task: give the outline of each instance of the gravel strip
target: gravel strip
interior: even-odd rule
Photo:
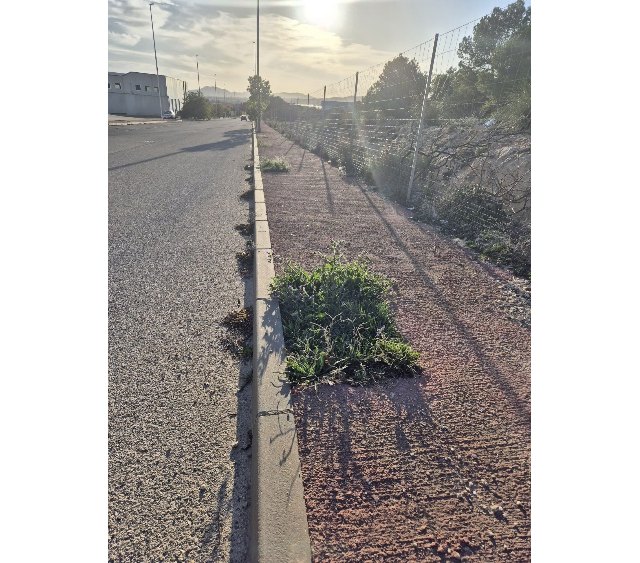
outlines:
[[[526,561],[530,559],[530,346],[528,286],[505,271],[477,261],[472,254],[428,226],[412,221],[408,210],[395,205],[265,126],[260,137],[262,157],[285,157],[292,166],[288,174],[262,174],[278,273],[285,260],[294,260],[309,268],[318,265],[332,240],[344,240],[347,258],[365,257],[373,269],[394,279],[394,303],[400,330],[422,357],[424,376],[389,381],[368,387],[326,386],[298,390],[293,394],[312,547],[316,561],[440,561],[462,559],[466,561]]]

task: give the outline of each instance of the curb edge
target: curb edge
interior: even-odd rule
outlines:
[[[254,225],[254,303],[253,374],[251,414],[253,442],[251,468],[251,510],[249,528],[249,560],[256,563],[311,562],[311,550],[295,422],[291,405],[290,386],[281,378],[285,365],[284,339],[277,300],[270,296],[269,286],[274,274],[273,257],[265,206],[260,217],[256,214]],[[252,150],[254,189],[254,203],[264,205],[264,195],[255,127],[255,122],[252,127]]]

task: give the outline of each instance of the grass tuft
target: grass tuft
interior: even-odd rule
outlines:
[[[419,355],[402,338],[396,327],[387,298],[391,283],[386,277],[370,272],[362,261],[345,262],[338,245],[333,243],[330,255],[326,256],[322,265],[310,272],[293,263],[287,265],[283,274],[275,277],[272,283],[272,292],[279,300],[287,351],[286,374],[291,383],[312,384],[324,381],[334,381],[355,384],[368,382],[391,376],[414,375],[419,370],[417,362]]]
[[[268,158],[261,161],[260,168],[262,172],[287,172],[290,170],[290,166],[283,158],[279,157],[280,158],[270,159]]]

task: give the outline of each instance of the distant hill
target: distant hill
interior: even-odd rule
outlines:
[[[306,105],[307,101],[307,94],[295,93],[277,93],[273,95],[279,96],[286,102],[295,104]],[[343,97],[327,97],[327,100],[346,102],[353,102],[353,96],[345,96]],[[310,100],[311,104],[317,103],[322,100],[322,96],[318,97],[314,96],[310,96]]]
[[[304,98],[305,102],[307,98],[307,94],[287,92],[283,92],[279,93],[275,93],[272,95],[280,97],[285,101],[289,103],[292,99],[295,104],[296,99],[299,99],[301,102]]]
[[[220,87],[216,88],[209,86],[201,87],[201,94],[208,98],[214,98],[220,100],[226,99],[228,101],[234,100],[243,101],[247,100],[249,96],[247,90],[239,91],[230,91]],[[191,92],[198,92],[197,88],[189,90]]]
[[[249,98],[249,94],[246,90],[233,92],[220,87],[216,89],[210,86],[206,86],[201,88],[202,95],[208,98],[220,101],[224,99],[229,102],[236,101],[236,102],[245,101]],[[272,95],[282,98],[287,103],[306,105],[307,101],[307,94],[295,92],[280,92]],[[340,101],[348,102],[353,100],[352,96],[346,96],[344,97],[328,97],[327,100]],[[318,103],[321,98],[317,98],[312,96],[310,101],[312,105]],[[190,92],[197,92],[197,89],[191,89]]]

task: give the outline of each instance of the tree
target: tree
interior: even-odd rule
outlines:
[[[461,59],[461,64],[476,70],[484,69],[489,70],[495,70],[495,55],[511,38],[518,37],[526,40],[527,30],[530,43],[531,7],[525,9],[524,0],[517,0],[503,9],[495,7],[492,13],[482,18],[474,27],[473,36],[463,38],[458,50],[458,54]]]
[[[248,78],[249,84],[246,90],[251,94],[246,104],[247,111],[249,118],[253,121],[257,120],[258,116],[258,102],[260,105],[260,114],[264,113],[269,104],[271,96],[271,90],[269,81],[261,79],[257,74]]]
[[[523,0],[517,0],[503,9],[497,7],[475,25],[471,36],[464,37],[458,49],[460,60],[457,69],[451,68],[445,73],[434,77],[431,99],[445,117],[455,118],[471,116],[482,117],[495,114],[512,123],[519,123],[524,128],[530,121],[530,114],[531,48],[530,44],[531,30],[531,8],[525,8]]]
[[[208,99],[196,92],[187,92],[181,113],[183,118],[206,119],[211,119],[213,112],[212,106]]]
[[[441,116],[452,118],[459,118],[473,116],[482,118],[488,111],[486,107],[489,97],[487,90],[487,83],[491,81],[491,76],[486,70],[475,71],[467,67],[460,67],[459,69],[449,68],[445,74],[436,75],[433,79],[429,106],[436,105]]]
[[[369,89],[363,100],[365,112],[372,112],[367,115],[367,119],[374,113],[382,118],[394,118],[405,119],[419,115],[426,82],[426,77],[420,70],[415,59],[410,60],[402,54],[386,63],[379,78]]]

